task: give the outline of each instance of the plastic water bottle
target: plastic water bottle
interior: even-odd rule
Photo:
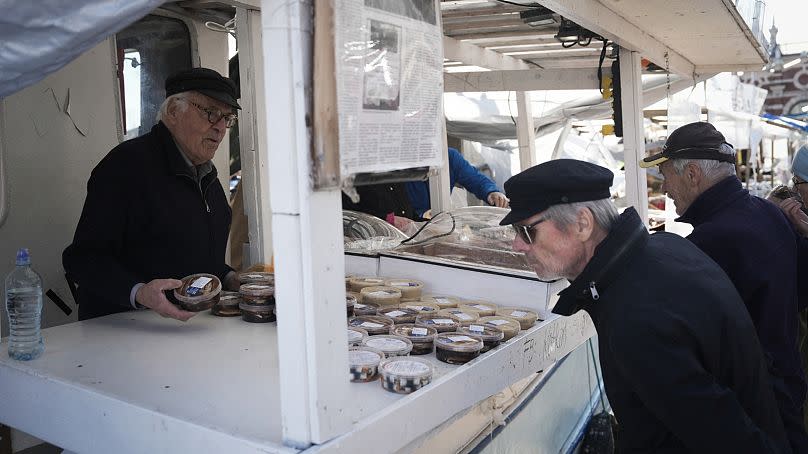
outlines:
[[[17,252],[15,269],[6,277],[5,282],[6,307],[9,320],[9,340],[8,353],[11,358],[18,360],[31,360],[40,356],[44,350],[44,343],[41,333],[41,316],[43,304],[41,278],[31,267],[31,262],[28,248],[22,248]]]

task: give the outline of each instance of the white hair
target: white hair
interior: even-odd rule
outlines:
[[[156,117],[156,121],[162,121],[164,117],[166,117],[168,113],[168,108],[170,104],[174,101],[188,101],[189,99],[188,92],[182,92],[170,96],[165,99],[161,105],[159,109]],[[189,106],[187,102],[183,102],[178,104],[178,108],[181,112],[185,112]]]
[[[672,159],[673,165],[676,175],[681,175],[688,164],[693,163],[697,165],[701,170],[708,182],[713,183],[732,175],[736,175],[735,163],[729,162],[725,162],[714,160],[692,159]],[[735,156],[735,151],[733,147],[725,143],[719,147],[719,153]]]
[[[612,226],[619,216],[616,208],[611,200],[607,198],[597,200],[555,205],[549,207],[545,212],[545,217],[554,221],[559,228],[563,229],[576,222],[579,211],[584,208],[588,209],[592,214],[596,224],[606,232],[610,231]]]

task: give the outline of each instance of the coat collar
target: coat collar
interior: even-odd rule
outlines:
[[[735,176],[728,176],[715,184],[709,188],[696,198],[681,217],[674,220],[677,222],[683,222],[696,226],[704,222],[710,218],[716,213],[720,212],[736,200],[743,197],[749,197],[748,191],[743,189],[741,181]]]
[[[633,207],[629,207],[618,217],[608,235],[596,248],[593,256],[580,275],[566,289],[559,293],[560,298],[552,312],[562,315],[569,316],[581,309],[586,309],[600,298],[600,293],[604,292],[625,269],[628,264],[647,244],[649,234],[636,211]]]
[[[170,131],[161,120],[153,127],[151,131],[157,138],[163,148],[169,173],[176,175],[185,175],[197,180],[195,172],[187,159],[179,149]],[[213,174],[214,178],[218,175],[215,168],[210,161],[202,165],[209,165],[211,167],[203,177],[203,178]]]

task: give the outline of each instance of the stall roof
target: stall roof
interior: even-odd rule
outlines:
[[[444,33],[445,71],[450,72],[475,71],[481,68],[504,70],[593,68],[597,66],[602,44],[594,39],[588,47],[574,46],[566,49],[553,37],[558,33],[560,15],[629,49],[637,51],[661,67],[683,75],[701,74],[762,67],[767,62],[767,53],[730,0],[549,0],[502,2],[495,0],[441,0]],[[535,10],[539,4],[555,12],[555,23],[533,27],[520,18],[520,12]]]

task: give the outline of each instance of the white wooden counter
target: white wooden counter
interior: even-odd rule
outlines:
[[[84,453],[178,453],[182,452],[271,453],[297,452],[282,446],[275,324],[249,324],[238,318],[218,318],[203,312],[186,323],[163,319],[149,311],[119,314],[44,330],[46,350],[40,359],[24,363],[7,358],[7,339],[0,346],[0,422],[32,434],[58,446]],[[368,452],[367,446],[386,447],[373,452],[394,452],[462,410],[566,355],[595,332],[586,314],[568,318],[554,318],[540,324],[467,365],[457,366],[440,363],[433,355],[425,356],[436,366],[436,376],[429,386],[407,397],[384,391],[378,382],[350,385],[358,412],[351,431],[327,443],[309,449],[318,452]],[[347,380],[347,373],[334,375],[334,380]]]

